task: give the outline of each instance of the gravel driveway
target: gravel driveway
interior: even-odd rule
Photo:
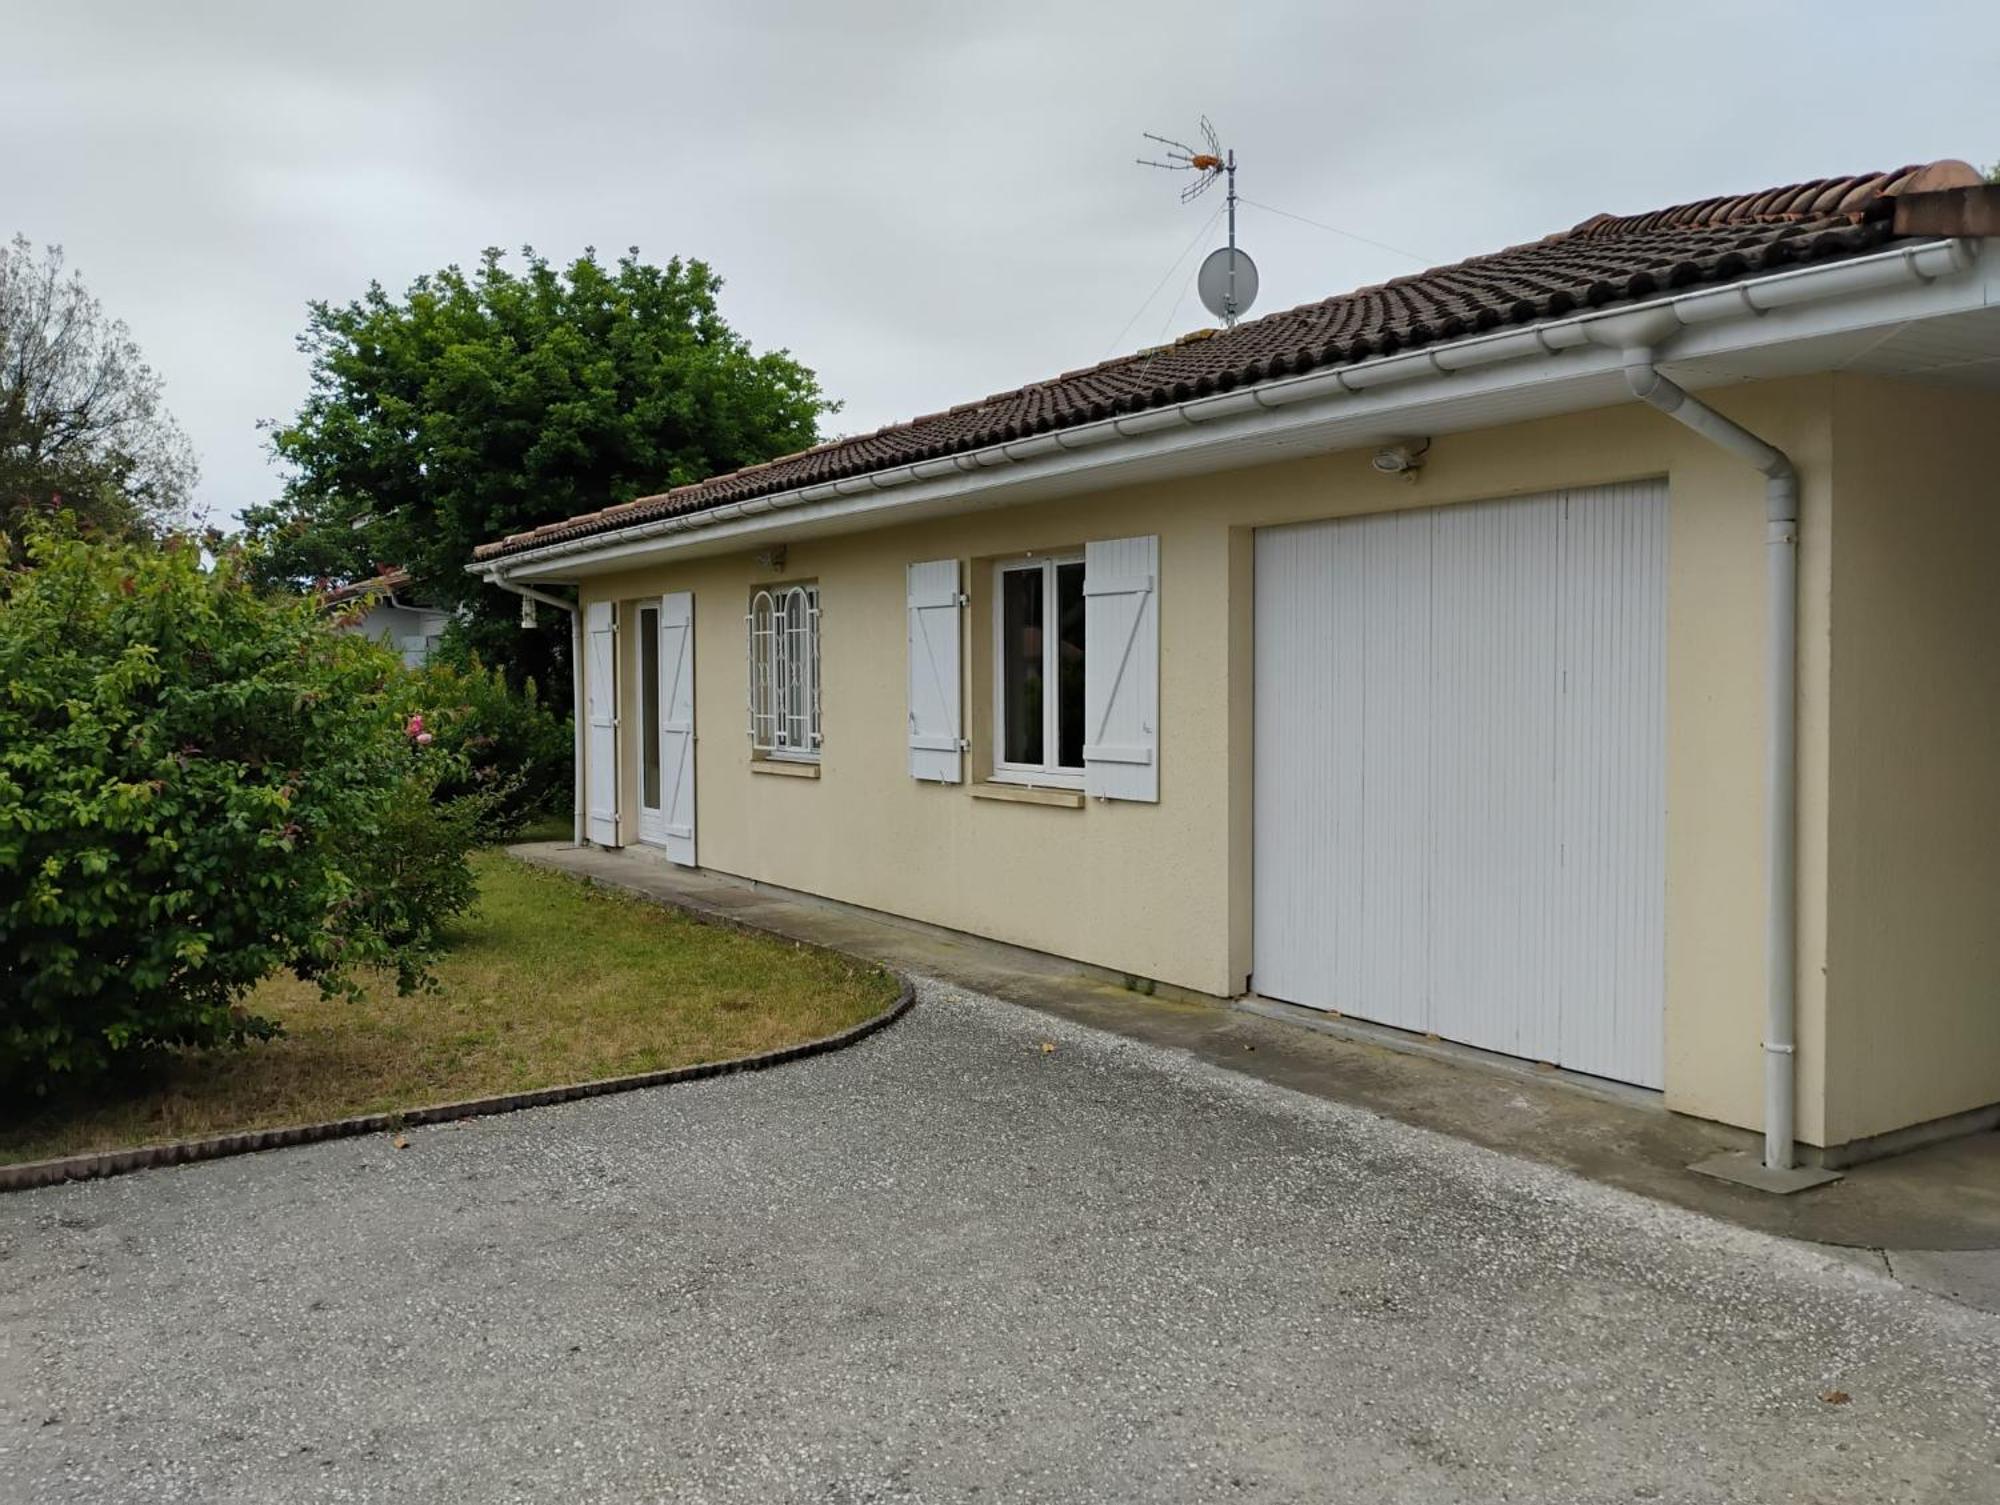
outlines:
[[[1951,1305],[1847,1263],[1009,1006],[930,987],[905,1021],[852,1051],[767,1072],[410,1133],[407,1150],[373,1137],[0,1198],[0,1500],[365,1500],[1983,1500],[2000,1498],[2000,1318]]]

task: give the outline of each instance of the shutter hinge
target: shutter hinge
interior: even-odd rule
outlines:
[[[968,594],[961,592],[956,594],[955,599],[957,605],[962,608],[968,607],[970,603]]]

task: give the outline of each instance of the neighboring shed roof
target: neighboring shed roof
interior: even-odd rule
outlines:
[[[1892,239],[1893,195],[1977,184],[1980,175],[1964,162],[1946,161],[1883,172],[1820,180],[1626,216],[1596,215],[1563,233],[1242,323],[1228,331],[1203,330],[1164,347],[1129,355],[934,414],[510,536],[475,551],[483,559],[795,488],[833,481],[1182,401],[1255,383],[1469,336],[1505,325],[1524,325],[1700,283],[1722,283],[1787,266],[1865,253]]]
[[[376,576],[344,585],[324,589],[319,594],[322,605],[335,605],[369,595],[391,596],[406,588],[411,580],[406,569],[399,567],[382,567]]]

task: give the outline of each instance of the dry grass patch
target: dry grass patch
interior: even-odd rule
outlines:
[[[900,984],[880,968],[769,938],[702,924],[651,904],[484,853],[476,857],[482,898],[438,965],[439,991],[397,998],[392,980],[376,985],[361,1004],[321,1000],[315,989],[289,978],[266,980],[250,998],[252,1009],[283,1022],[285,1037],[238,1052],[165,1052],[125,1084],[0,1120],[0,1161],[22,1160],[396,1109],[735,1057],[824,1036],[864,1020],[894,1002]]]

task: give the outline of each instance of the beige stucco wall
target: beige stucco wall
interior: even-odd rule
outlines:
[[[629,600],[679,588],[696,597],[699,859],[704,866],[978,933],[1210,993],[1236,993],[1250,968],[1251,529],[1259,525],[1448,503],[1663,474],[1670,478],[1667,805],[1667,1102],[1683,1110],[1748,1126],[1760,1122],[1763,950],[1764,525],[1761,477],[1650,410],[1635,406],[1439,439],[1414,483],[1380,477],[1357,452],[792,544],[782,573],[759,569],[749,552],[587,580],[585,599]],[[905,771],[905,565],[935,558],[981,559],[1148,532],[1161,537],[1161,802],[1060,809],[975,800],[967,789],[919,785]],[[1824,1134],[1824,935],[1831,381],[1821,379],[1736,390],[1714,400],[1796,456],[1804,476],[1802,780],[1801,1136],[1815,1142]],[[818,781],[754,774],[745,739],[745,606],[754,583],[816,578],[822,591],[823,761]]]
[[[1994,584],[2000,555],[2000,395],[1844,376],[1836,385],[1828,978],[1828,1129],[1838,1143],[2000,1101],[2000,589]]]

